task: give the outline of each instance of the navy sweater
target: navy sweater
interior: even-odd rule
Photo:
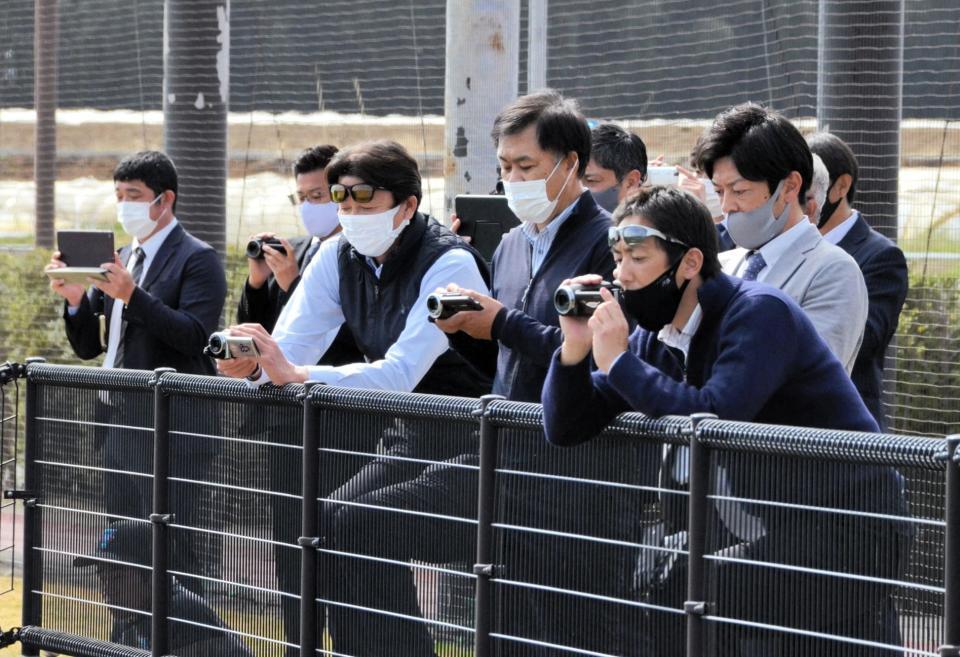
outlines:
[[[492,327],[492,337],[500,343],[493,392],[515,401],[539,402],[552,354],[561,345],[562,337],[553,299],[557,287],[566,279],[585,274],[598,274],[610,280],[614,264],[607,242],[607,232],[612,223],[610,214],[598,206],[589,192],[583,192],[573,212],[560,227],[543,262],[535,275],[531,275],[531,245],[518,226],[504,236],[493,257],[492,267],[492,294],[504,307],[498,314]],[[451,339],[455,348],[469,357],[465,349],[461,350],[460,340],[455,336]]]
[[[617,359],[608,374],[591,370],[588,358],[573,367],[560,365],[559,350],[554,355],[543,393],[545,433],[552,444],[577,445],[596,435],[618,414],[632,409],[653,417],[711,412],[721,419],[858,431],[877,431],[877,426],[839,361],[830,351],[800,307],[779,289],[718,274],[704,283],[698,291],[703,320],[692,341],[684,373],[679,356],[658,340],[656,334],[639,328],[630,336],[628,352]],[[797,489],[784,490],[782,497],[811,504],[809,493],[819,504],[856,503],[878,511],[893,509],[900,494],[895,474],[891,468],[832,465],[812,461],[797,465],[825,487],[797,494]],[[753,493],[749,475],[741,466],[733,472],[733,487],[745,495]],[[872,490],[868,500],[854,491]]]

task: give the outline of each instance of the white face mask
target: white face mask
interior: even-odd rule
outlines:
[[[150,218],[150,207],[161,200],[163,196],[159,196],[151,202],[140,202],[122,201],[117,203],[117,217],[125,232],[138,240],[142,241],[152,233],[156,226],[156,222]]]
[[[410,221],[409,219],[402,221],[398,227],[393,228],[393,221],[403,206],[399,205],[382,213],[356,215],[338,214],[339,223],[342,227],[344,236],[351,245],[361,254],[368,257],[379,257],[387,251]]]
[[[555,199],[550,200],[547,193],[547,182],[557,170],[563,160],[561,159],[546,178],[537,180],[516,182],[503,181],[504,191],[509,207],[520,220],[540,225],[546,221],[554,211],[563,192],[578,164],[577,160],[569,173]]]
[[[322,203],[311,203],[305,201],[299,205],[299,211],[300,217],[308,233],[313,236],[324,238],[331,234],[337,227],[339,222],[338,215],[338,204],[332,202]]]

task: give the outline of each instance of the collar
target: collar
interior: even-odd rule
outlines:
[[[698,303],[695,307],[691,315],[682,330],[678,331],[671,323],[666,325],[658,334],[658,340],[667,346],[681,350],[686,358],[688,354],[690,345],[693,338],[700,326],[703,316],[701,305]]]
[[[579,197],[561,212],[551,221],[547,225],[542,231],[537,231],[536,225],[530,222],[524,222],[521,229],[524,235],[531,244],[536,240],[545,238],[551,241],[554,239],[561,226],[573,213],[577,209],[581,197]]]
[[[848,218],[824,235],[823,238],[830,243],[836,245],[847,235],[857,222],[860,216],[858,210],[853,210]]]
[[[131,244],[131,251],[141,247],[145,255],[145,261],[152,260],[168,237],[179,224],[175,216],[168,225],[150,237],[145,243],[141,244],[139,239],[135,238]]]
[[[793,227],[785,231],[760,248],[759,252],[763,257],[768,269],[773,267],[776,262],[793,247],[797,240],[801,238],[809,228],[819,233],[814,226],[805,216]]]

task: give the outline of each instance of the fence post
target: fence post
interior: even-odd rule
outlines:
[[[34,101],[36,112],[34,158],[35,204],[35,245],[42,248],[54,248],[55,216],[56,142],[56,114],[58,102],[58,0],[36,0],[35,5],[34,55],[35,59],[34,77],[35,81]]]
[[[317,609],[316,600],[317,596],[318,550],[320,546],[318,512],[319,481],[318,444],[316,426],[318,412],[310,401],[310,390],[320,383],[307,380],[302,398],[304,414],[302,448],[302,502],[301,535],[298,540],[301,550],[300,621],[300,656],[315,655],[322,637],[318,636],[316,629]]]
[[[154,461],[153,465],[152,512],[149,519],[152,524],[151,636],[151,652],[154,657],[161,657],[168,654],[169,638],[168,626],[169,606],[168,557],[169,535],[169,524],[172,520],[169,502],[169,461],[170,447],[169,443],[170,411],[169,396],[162,390],[161,379],[164,374],[176,372],[171,368],[159,368],[154,370],[154,376],[150,383],[154,389]]]
[[[445,187],[445,214],[452,211],[455,195],[467,193],[486,194],[495,187],[497,158],[490,134],[496,115],[518,95],[520,1],[512,0],[446,0],[446,54],[444,114],[446,118],[444,158]]]
[[[945,591],[944,604],[944,642],[939,651],[941,657],[960,657],[960,461],[960,434],[955,434],[947,437],[948,458],[946,464],[945,536],[944,559],[945,563],[944,580]]]
[[[209,243],[224,258],[226,254],[226,185],[228,170],[227,154],[230,53],[230,0],[164,0],[164,85],[163,92],[164,148],[178,169],[179,187],[177,199],[177,216],[191,234]]]
[[[42,608],[33,591],[42,587],[42,552],[38,549],[42,547],[41,524],[41,509],[37,507],[37,497],[32,497],[24,500],[23,518],[24,524],[23,568],[22,577],[23,594],[22,605],[22,626],[40,626],[42,622]],[[28,358],[25,363],[28,368],[25,402],[24,491],[33,491],[37,495],[41,495],[40,484],[37,468],[37,428],[36,424],[37,404],[37,386],[29,379],[29,365],[46,361],[42,358]],[[39,648],[24,645],[22,654],[27,657],[36,657],[39,653]]]
[[[705,583],[705,561],[707,520],[707,498],[709,482],[709,450],[699,439],[699,424],[705,420],[717,419],[716,415],[705,413],[691,415],[690,444],[690,471],[688,537],[688,570],[687,593],[684,610],[687,615],[687,657],[701,657],[704,653],[704,628],[703,617],[709,612]]]
[[[486,410],[491,402],[505,399],[499,395],[486,395],[481,397],[480,422],[478,505],[478,520],[476,561],[472,570],[477,577],[475,592],[475,657],[488,657],[492,654],[490,640],[492,613],[492,603],[491,580],[494,576],[492,527],[495,502],[495,473],[497,462],[498,440],[499,430],[487,420]]]
[[[859,160],[859,181],[857,187],[857,207],[876,229],[893,240],[897,239],[898,211],[898,184],[900,164],[904,27],[904,0],[875,0],[866,12],[862,3],[819,0],[817,99],[817,130],[829,130],[849,144]],[[869,57],[869,66],[865,66],[864,56]]]

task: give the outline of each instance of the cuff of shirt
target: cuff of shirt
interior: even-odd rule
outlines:
[[[264,384],[270,381],[269,377],[265,371],[260,367],[260,374],[256,379],[244,378],[246,385],[251,388],[258,388]]]

